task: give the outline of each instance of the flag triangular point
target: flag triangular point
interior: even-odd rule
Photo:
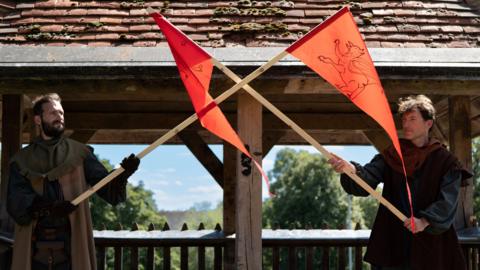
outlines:
[[[349,7],[345,6],[337,12],[331,16],[314,28],[304,36],[300,39],[289,46],[286,50],[289,53],[291,53],[306,42],[307,41],[313,36],[333,22],[339,17],[343,15],[345,13],[349,11]]]

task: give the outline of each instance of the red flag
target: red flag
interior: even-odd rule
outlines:
[[[391,139],[396,150],[403,164],[403,158],[395,126],[389,105],[374,65],[352,15],[349,11],[348,7],[344,7],[325,21],[316,27],[285,50],[300,60],[317,73],[347,97],[361,109],[375,120],[384,128]],[[413,213],[412,208],[410,191],[407,183],[407,189],[410,202],[411,213]],[[405,174],[405,166],[403,165]]]
[[[269,193],[270,189],[268,178],[262,168],[252,157],[222,112],[208,92],[213,68],[212,57],[162,16],[156,12],[151,14],[166,38],[177,65],[182,80],[189,95],[202,126],[217,136],[233,145],[239,150],[252,159],[264,178],[266,182]]]

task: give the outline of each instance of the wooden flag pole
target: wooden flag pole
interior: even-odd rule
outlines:
[[[304,130],[271,103],[255,90],[247,84],[242,87],[259,102],[268,109],[296,132],[309,143],[315,147],[319,151],[328,159],[330,159],[334,156]],[[380,194],[371,187],[361,178],[356,174],[350,171],[345,171],[346,174],[365,190],[387,208],[402,221],[406,220],[406,216]],[[212,57],[213,64],[222,71],[236,83],[242,82],[242,80],[234,73],[216,59]]]
[[[235,93],[245,85],[260,75],[288,54],[286,51],[282,51],[282,52],[254,71],[242,80],[220,95],[212,102],[219,104]],[[195,113],[179,124],[146,148],[136,156],[140,159],[147,155],[156,148],[170,139],[178,133],[198,119],[197,115]],[[77,205],[81,202],[89,197],[124,171],[123,167],[119,167],[96,184],[88,189],[77,197],[70,203]]]

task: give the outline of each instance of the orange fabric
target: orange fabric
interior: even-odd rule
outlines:
[[[189,95],[202,126],[217,136],[233,145],[239,150],[252,159],[266,181],[268,190],[270,191],[269,182],[265,173],[257,162],[252,157],[222,112],[208,92],[213,69],[213,65],[210,55],[169,22],[164,17],[157,13],[152,13],[151,15],[158,25],[166,38],[177,65],[182,80]]]
[[[303,62],[346,96],[356,105],[379,123],[386,131],[390,137],[398,154],[401,156],[400,146],[391,111],[373,63],[352,16],[347,7],[345,7],[318,26],[301,39],[290,46],[287,51]]]
[[[399,141],[390,108],[374,65],[352,15],[346,6],[316,27],[299,40],[285,50],[300,60],[317,73],[347,97],[357,106],[379,123],[385,130],[391,139],[394,147],[402,162],[404,173],[406,178],[405,167]]]

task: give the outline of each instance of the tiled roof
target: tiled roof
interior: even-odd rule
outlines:
[[[136,0],[114,1],[50,1],[18,2],[15,9],[4,8],[0,10],[0,44],[67,46],[87,45],[92,46],[166,46],[165,40],[153,20],[146,14],[145,7],[151,7],[161,11],[169,20],[201,45],[207,47],[222,47],[245,46],[249,47],[286,46],[301,36],[344,5],[349,5],[358,25],[369,47],[480,47],[480,13],[471,0],[413,1],[337,1],[331,0],[263,1],[243,0],[221,1],[148,1]]]

